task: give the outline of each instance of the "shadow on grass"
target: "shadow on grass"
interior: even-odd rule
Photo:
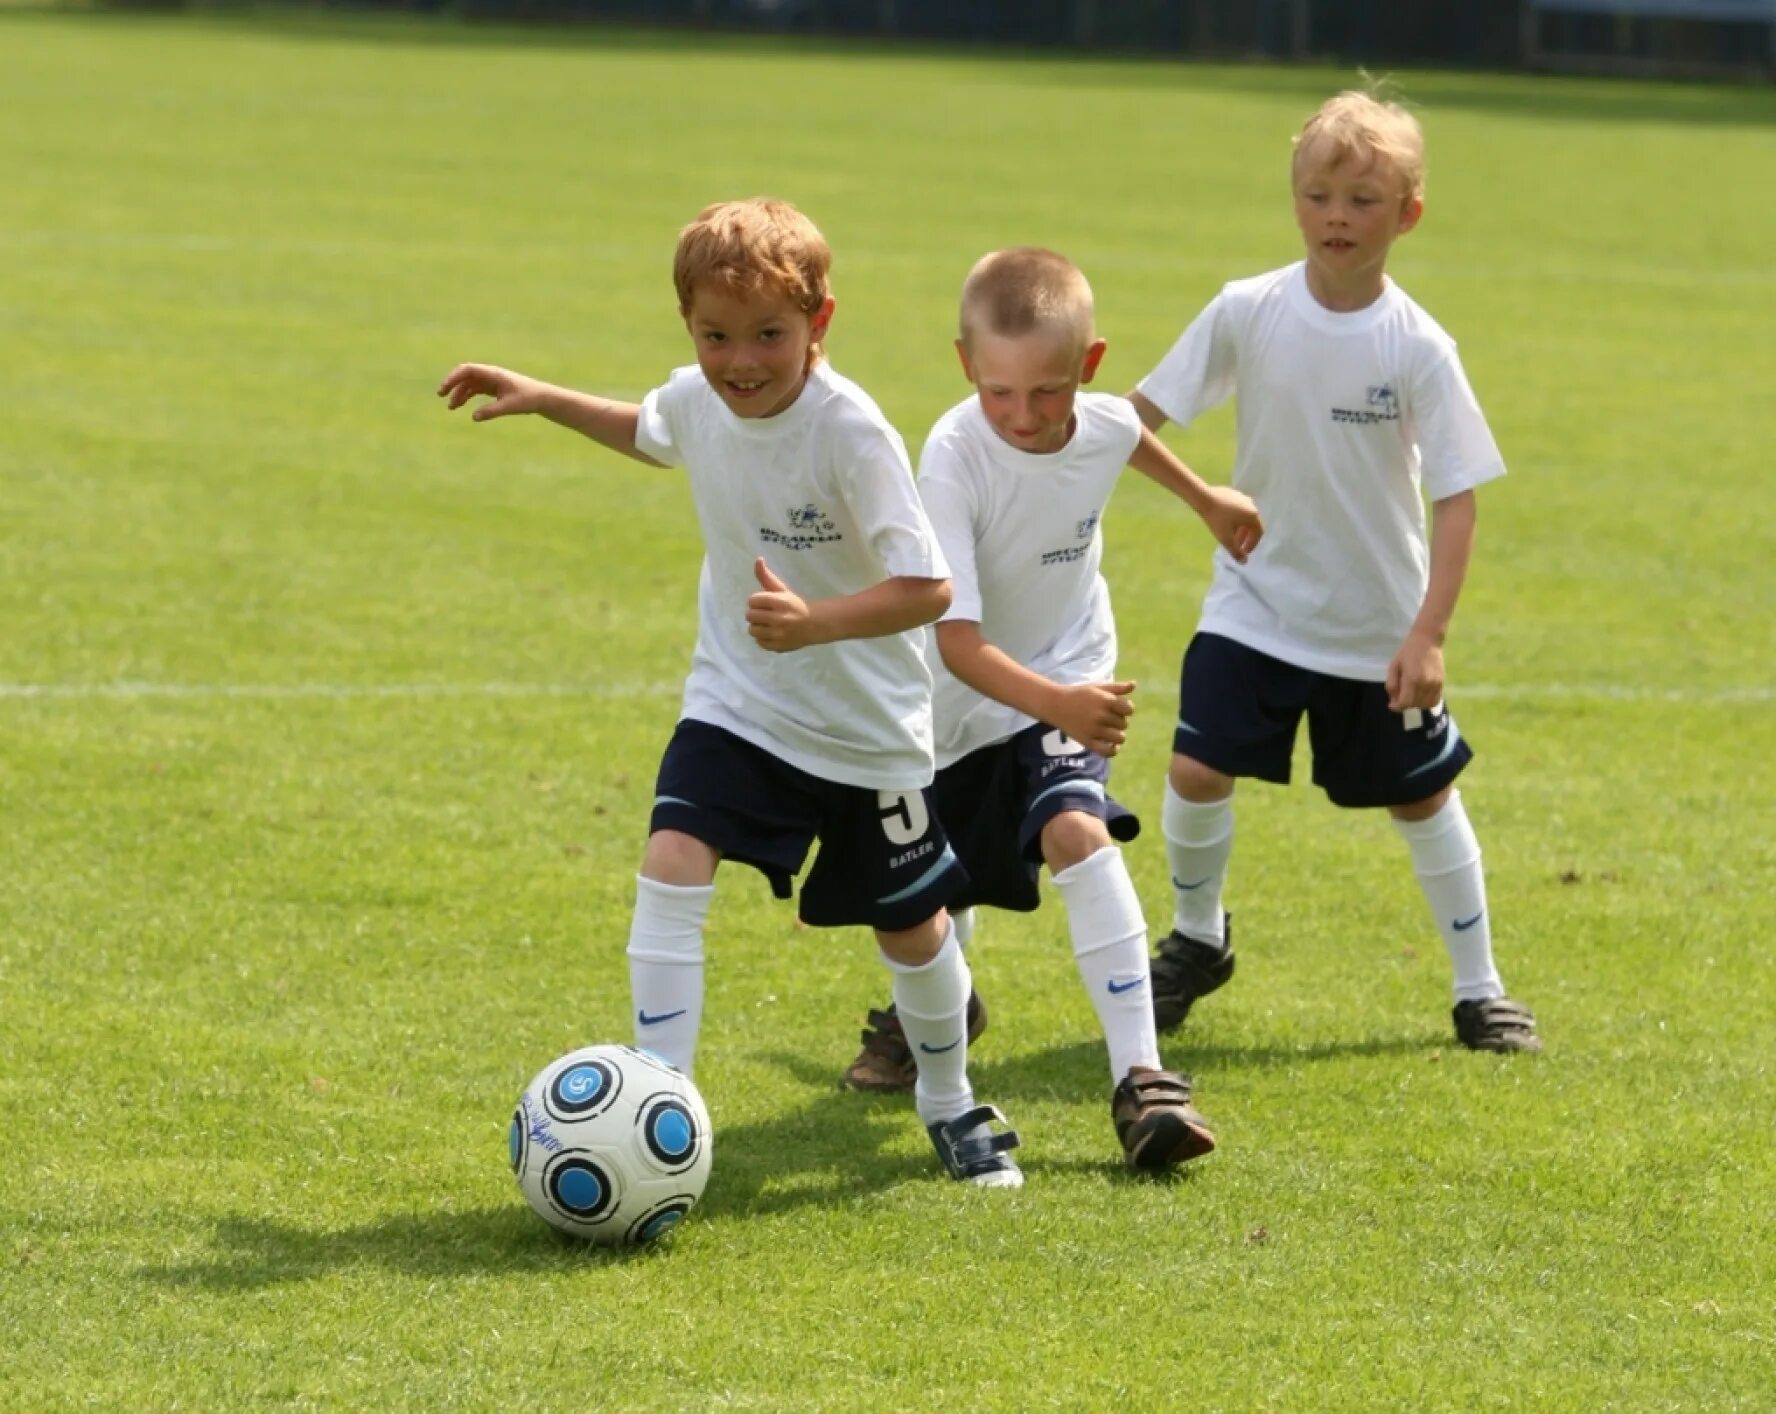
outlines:
[[[1200,1088],[1212,1088],[1215,1076],[1234,1071],[1272,1069],[1341,1059],[1426,1055],[1446,1046],[1442,1038],[1428,1034],[1327,1040],[1295,1044],[1233,1044],[1215,1041],[1197,1042],[1188,1037],[1160,1038],[1164,1062],[1195,1077]],[[1095,1038],[1004,1059],[994,1057],[989,1039],[970,1059],[970,1074],[978,1094],[986,1101],[1108,1099],[1111,1085],[1103,1043]]]
[[[432,1278],[561,1271],[650,1260],[668,1248],[612,1248],[595,1246],[561,1234],[538,1220],[514,1192],[510,1204],[405,1214],[350,1228],[319,1229],[258,1217],[230,1217],[214,1225],[212,1254],[193,1262],[145,1268],[141,1278],[159,1286],[230,1292],[301,1282],[357,1266],[372,1266],[407,1275]],[[864,1097],[834,1088],[811,1105],[766,1121],[722,1127],[717,1137],[716,1177],[698,1207],[698,1215],[742,1219],[807,1207],[831,1207],[911,1181],[940,1183],[936,1157],[930,1153],[909,1101],[899,1097]],[[888,1144],[904,1151],[915,1133],[920,1147],[907,1152],[884,1152]]]
[[[650,1260],[655,1248],[599,1248],[566,1236],[540,1222],[515,1196],[512,1204],[399,1215],[353,1228],[322,1230],[256,1217],[230,1217],[215,1224],[213,1256],[187,1263],[145,1268],[141,1275],[147,1282],[168,1287],[230,1292],[305,1281],[364,1264],[412,1276],[440,1278],[531,1272],[553,1272]]]
[[[323,1231],[259,1217],[233,1217],[216,1224],[213,1255],[190,1263],[146,1268],[142,1279],[166,1287],[230,1292],[304,1281],[363,1264],[428,1278],[562,1271],[654,1260],[664,1249],[595,1247],[544,1226],[515,1196],[505,1205],[397,1215],[356,1227]],[[839,1207],[907,1183],[943,1183],[909,1096],[860,1094],[839,1089],[836,1069],[800,1053],[776,1052],[762,1057],[817,1094],[802,1108],[751,1123],[724,1125],[717,1134],[717,1174],[699,1207],[699,1215],[740,1221],[802,1209]],[[1107,1107],[1109,1085],[1102,1043],[1093,1038],[1007,1058],[994,1058],[989,1041],[970,1070],[980,1099],[1005,1107],[1015,1127],[1020,1103],[1055,1102]],[[1429,1054],[1446,1043],[1427,1035],[1262,1045],[1170,1044],[1167,1058],[1206,1079],[1211,1115],[1213,1074],[1356,1057]],[[1045,1156],[1041,1136],[1025,1127],[1018,1162],[1037,1183],[1044,1173],[1096,1177],[1114,1185],[1185,1185],[1196,1176],[1193,1164],[1163,1175],[1133,1174],[1114,1152],[1106,1112],[1103,1158]]]
[[[174,0],[164,6],[117,4],[72,12],[53,3],[0,6],[0,20],[49,17],[84,23],[214,29],[309,41],[567,51],[576,49],[691,56],[857,58],[956,61],[970,66],[958,81],[982,82],[982,60],[1007,60],[1006,74],[1020,82],[1079,88],[1175,88],[1298,98],[1305,110],[1334,90],[1361,82],[1357,69],[1330,56],[1305,65],[932,40],[808,33],[657,27],[608,19],[514,21],[292,5],[181,5]],[[1413,72],[1400,86],[1409,100],[1433,110],[1457,109],[1550,120],[1726,126],[1776,126],[1776,90],[1758,83],[1693,83],[1593,76],[1550,78],[1544,75],[1410,66]]]
[[[765,1124],[721,1130],[724,1205],[747,1214],[777,1211],[816,1198],[864,1196],[898,1181],[938,1181],[938,1162],[926,1143],[910,1094],[864,1094],[839,1088],[836,1070],[817,1066],[803,1054],[780,1052],[763,1057],[805,1084],[828,1091],[805,1110]],[[1187,1167],[1159,1176],[1132,1172],[1123,1164],[1108,1122],[1109,1088],[1101,1043],[1083,1043],[1008,1061],[971,1064],[970,1074],[979,1102],[1000,1105],[1024,1142],[1015,1155],[1019,1164],[1034,1181],[1045,1173],[1093,1175],[1117,1184],[1187,1183],[1192,1171]],[[1102,1158],[1064,1158],[1045,1154],[1041,1135],[1020,1122],[1015,1104],[1026,1100],[1085,1104],[1102,1109],[1106,1146]],[[909,1132],[919,1134],[918,1158],[879,1156],[881,1163],[858,1167],[853,1150],[859,1122],[898,1142]],[[772,1183],[797,1183],[798,1174],[792,1170],[821,1169],[827,1178],[823,1187],[780,1194],[763,1191]],[[748,1170],[738,1187],[730,1182],[737,1147]],[[831,1180],[839,1167],[852,1169],[840,1186]],[[821,1148],[824,1136],[834,1136],[828,1150]]]

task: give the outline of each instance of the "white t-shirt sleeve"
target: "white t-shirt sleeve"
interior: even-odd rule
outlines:
[[[915,488],[904,444],[888,426],[847,418],[835,448],[835,462],[844,497],[859,527],[884,567],[885,577],[949,578],[949,569]]]
[[[974,505],[966,487],[955,477],[938,468],[947,466],[948,455],[928,447],[922,461],[918,490],[950,572],[953,600],[942,621],[958,620],[980,623],[983,611],[975,553]]]
[[[1144,428],[1138,412],[1126,399],[1117,397],[1106,400],[1100,407],[1108,415],[1109,427],[1104,435],[1120,453],[1119,470],[1126,467],[1140,444]]]
[[[637,450],[665,466],[677,466],[683,463],[677,432],[688,395],[694,391],[694,385],[686,376],[686,370],[676,370],[667,383],[649,392],[642,401],[635,437]],[[690,373],[700,379],[701,373],[693,368]]]
[[[1432,502],[1456,495],[1506,473],[1501,455],[1453,346],[1434,360],[1413,387],[1411,409],[1414,439],[1419,447],[1423,485]]]
[[[1235,389],[1236,351],[1226,292],[1221,293],[1191,323],[1151,373],[1138,386],[1138,391],[1181,427],[1232,397]]]

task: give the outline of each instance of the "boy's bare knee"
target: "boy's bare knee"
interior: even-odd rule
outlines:
[[[1112,843],[1104,821],[1093,815],[1072,810],[1059,813],[1044,825],[1040,839],[1044,859],[1052,874],[1076,866]]]
[[[1388,807],[1390,815],[1396,820],[1411,822],[1427,820],[1441,811],[1452,793],[1453,786],[1447,786],[1434,795],[1424,800],[1408,804]]]
[[[1173,754],[1169,773],[1169,781],[1173,790],[1183,799],[1200,804],[1211,804],[1227,798],[1233,793],[1235,782],[1233,777],[1224,774],[1186,755]]]
[[[650,835],[641,869],[642,876],[659,883],[682,887],[699,887],[712,883],[721,856],[719,851],[690,835],[675,830],[659,830]]]
[[[930,919],[912,929],[896,931],[877,929],[876,936],[879,948],[891,961],[906,967],[920,967],[932,961],[941,949],[949,930],[948,914],[941,910]]]

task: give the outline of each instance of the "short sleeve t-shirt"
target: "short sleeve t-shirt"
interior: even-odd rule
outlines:
[[[1266,524],[1263,540],[1244,566],[1219,549],[1198,630],[1221,634],[1297,666],[1356,680],[1381,681],[1421,606],[1429,577],[1423,493],[1441,500],[1505,474],[1501,456],[1460,363],[1454,341],[1391,280],[1379,300],[1359,312],[1333,313],[1313,299],[1303,262],[1226,286],[1186,330],[1138,390],[1180,426],[1236,395],[1238,444],[1232,484],[1255,500]]]
[[[952,574],[953,600],[945,619],[977,622],[983,637],[1025,667],[1062,684],[1107,680],[1114,672],[1117,644],[1108,588],[1100,573],[1102,517],[1116,483],[1140,440],[1141,425],[1132,405],[1122,397],[1082,392],[1075,402],[1075,431],[1064,448],[1041,455],[1014,448],[993,431],[974,396],[953,408],[936,423],[922,452],[918,487]],[[1027,728],[1033,719],[966,686],[943,666],[933,644],[931,651],[935,688],[937,765],[941,768]]]
[[[854,594],[893,576],[944,579],[950,574],[915,489],[904,444],[867,394],[823,364],[816,367],[793,405],[771,418],[742,419],[729,410],[696,366],[681,368],[643,400],[636,448],[661,463],[686,467],[705,546],[699,585],[699,630],[681,716],[721,727],[823,780],[881,790],[908,791],[929,783],[932,773],[931,678],[925,659],[926,629],[772,654],[751,639],[745,619],[747,601],[758,588],[753,562],[760,556],[793,591],[810,600]]]

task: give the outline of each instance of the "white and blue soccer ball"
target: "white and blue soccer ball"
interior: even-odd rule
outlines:
[[[527,1201],[542,1218],[565,1233],[603,1244],[649,1243],[669,1232],[690,1212],[704,1190],[712,1162],[712,1131],[705,1103],[688,1077],[659,1057],[626,1045],[600,1045],[574,1051],[545,1066],[520,1096],[509,1130],[509,1161]]]

